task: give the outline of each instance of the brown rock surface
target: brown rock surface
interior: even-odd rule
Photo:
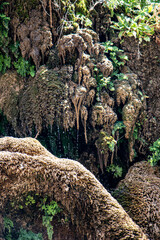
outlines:
[[[77,232],[81,233],[81,238],[96,240],[108,239],[112,240],[133,239],[147,239],[139,227],[135,224],[118,203],[89,171],[79,163],[75,161],[67,159],[60,159],[50,154],[37,140],[30,138],[18,139],[10,137],[0,138],[0,141],[0,211],[4,212],[4,207],[7,201],[16,198],[17,201],[24,194],[31,191],[44,196],[47,195],[51,198],[53,198],[62,205],[64,209],[70,213],[72,222],[76,227]]]
[[[124,208],[132,219],[140,226],[142,227],[144,232],[149,235],[149,238],[156,240],[160,239],[160,186],[159,169],[151,167],[148,162],[140,162],[135,164],[131,167],[124,180],[121,181],[117,189],[113,195]]]

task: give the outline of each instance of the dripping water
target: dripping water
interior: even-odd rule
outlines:
[[[71,153],[70,155],[71,151],[69,138],[70,136],[70,130],[67,129],[67,135],[68,139],[67,143],[68,153],[68,157],[71,158]]]
[[[60,129],[59,125],[57,123],[57,127],[58,139],[58,149],[59,155],[58,153],[59,157],[62,157],[61,151],[62,152],[61,142]]]

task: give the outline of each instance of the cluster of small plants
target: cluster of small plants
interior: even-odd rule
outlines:
[[[18,42],[14,43],[12,41],[10,37],[9,36],[9,28],[10,18],[6,16],[5,12],[4,10],[5,6],[9,4],[8,2],[5,2],[0,4],[0,71],[1,73],[5,73],[7,69],[14,68],[16,69],[18,74],[19,74],[23,77],[30,76],[34,77],[35,73],[35,67],[31,62],[30,60],[25,60],[21,55]]]
[[[121,67],[125,65],[126,61],[128,61],[128,57],[122,53],[124,52],[124,51],[113,44],[113,43],[114,42],[108,41],[102,44],[105,46],[105,52],[108,58],[112,61],[113,67],[113,71],[110,77],[104,77],[102,73],[97,68],[97,67],[94,68],[94,72],[97,83],[97,99],[99,102],[100,98],[100,94],[103,88],[105,88],[112,92],[116,91],[115,90],[114,84],[114,80],[121,80],[128,79],[126,75],[122,73],[121,72]]]
[[[12,240],[12,230],[14,226],[13,221],[7,217],[4,217],[3,219],[5,231],[5,239],[8,240]]]
[[[111,166],[107,166],[106,170],[108,170],[106,171],[112,173],[114,178],[117,178],[122,177],[123,170],[122,167],[119,166],[114,164],[109,165]]]
[[[38,209],[42,212],[42,224],[45,228],[46,227],[48,238],[50,240],[52,240],[53,234],[54,233],[52,224],[51,223],[53,219],[54,216],[62,211],[62,210],[58,205],[56,201],[49,201],[48,197],[41,198],[40,199],[38,194],[35,195],[31,193],[29,193],[22,201],[18,203],[18,208],[22,211],[27,207],[32,207],[36,208],[38,205]],[[20,232],[16,233],[16,239],[21,240],[43,240],[42,234],[40,233],[37,234],[32,232],[33,231],[28,231],[22,228],[18,231]],[[4,217],[3,222],[4,220],[5,235],[5,239],[8,240],[15,240],[14,233],[14,225],[13,221],[9,218],[8,217]],[[14,209],[16,207],[16,203],[12,202],[11,201],[11,205]]]
[[[121,67],[125,65],[126,61],[128,61],[128,57],[122,53],[124,53],[124,51],[113,44],[113,42],[109,41],[106,42],[102,44],[105,46],[105,52],[108,58],[112,61],[113,67],[113,73],[111,75],[112,82],[117,79],[119,80],[123,80],[128,78],[127,77],[125,74],[121,73]]]
[[[21,227],[19,234],[18,240],[43,240],[42,234],[40,233],[37,234],[32,232],[33,231],[28,231],[22,228]]]
[[[151,145],[149,149],[152,153],[153,154],[149,156],[149,161],[151,165],[151,166],[155,166],[156,164],[160,163],[160,138],[158,139],[154,142],[152,146]]]
[[[32,232],[33,231],[28,231],[22,228],[20,229],[18,233],[16,233],[17,236],[15,237],[13,233],[14,231],[13,232],[14,228],[14,224],[13,221],[9,218],[8,217],[4,217],[3,219],[5,232],[5,240],[17,240],[15,239],[20,240],[43,240],[42,234],[40,233],[37,234]]]
[[[57,202],[53,201],[53,200],[49,203],[47,205],[47,197],[46,197],[42,199],[41,204],[40,206],[42,211],[44,211],[44,214],[42,218],[42,222],[43,226],[45,226],[47,229],[48,239],[51,240],[52,240],[53,232],[54,234],[52,223],[51,225],[51,221],[52,221],[54,216],[62,211],[58,205]]]
[[[128,61],[128,57],[122,53],[124,52],[124,51],[113,44],[113,42],[109,41],[103,43],[103,44],[105,47],[105,53],[110,60],[112,61],[113,67],[113,71],[110,77],[104,77],[102,73],[95,67],[94,69],[95,77],[97,81],[97,96],[99,99],[100,92],[101,92],[103,88],[105,88],[112,92],[115,91],[114,84],[114,80],[122,80],[127,79],[127,76],[125,74],[121,73],[121,67],[125,65],[126,61]]]
[[[61,36],[62,32],[67,33],[73,32],[75,31],[79,28],[88,28],[92,27],[92,22],[89,17],[88,6],[87,1],[79,0],[74,2],[70,0],[66,0],[68,1],[62,1],[62,8],[63,16],[60,22],[60,25],[58,29],[61,38]]]
[[[112,19],[112,23],[111,27],[119,32],[118,37],[123,40],[123,37],[126,36],[130,37],[134,37],[139,40],[139,44],[140,43],[144,40],[145,41],[150,41],[150,38],[155,32],[156,21],[154,13],[154,9],[156,6],[156,2],[158,3],[158,1],[154,1],[145,0],[141,1],[135,0],[124,0],[120,1],[116,0],[112,0],[110,1],[105,3],[109,8],[111,12],[111,17],[117,18],[116,19],[116,21]]]
[[[101,71],[96,67],[94,69],[94,76],[96,80],[97,84],[96,100],[99,101],[100,101],[100,94],[103,88],[108,89],[111,91],[114,91],[115,90],[113,82],[111,81],[111,77],[104,77]]]

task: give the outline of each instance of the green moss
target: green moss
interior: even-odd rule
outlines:
[[[87,6],[88,2],[85,0],[78,0],[76,3],[75,7],[76,11],[76,13],[80,13],[86,15],[87,15],[88,11]]]
[[[97,147],[100,149],[102,153],[108,152],[109,149],[112,153],[114,151],[114,147],[116,143],[115,139],[111,136],[107,136],[109,135],[105,132],[103,131],[101,131],[99,135],[99,137],[97,141],[96,142]]]
[[[16,0],[15,3],[15,9],[16,7],[15,11],[17,15],[18,15],[21,20],[23,20],[29,16],[29,11],[32,9],[36,8],[38,6],[39,2],[39,0]]]

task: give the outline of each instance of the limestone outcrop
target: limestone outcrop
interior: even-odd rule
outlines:
[[[60,159],[54,156],[45,149],[37,140],[30,138],[24,138],[20,139],[9,137],[5,137],[0,139],[0,211],[4,213],[5,211],[6,204],[10,201],[16,200],[17,203],[24,193],[31,192],[31,191],[44,196],[49,196],[61,204],[64,210],[70,213],[72,223],[76,225],[76,230],[81,233],[81,239],[103,240],[119,239],[117,240],[132,239],[143,240],[148,239],[141,230],[132,220],[118,203],[107,191],[94,176],[87,169],[77,162],[69,159]]]
[[[124,180],[120,182],[118,187],[115,191],[113,195],[124,208],[130,216],[138,225],[142,227],[143,231],[148,235],[150,239],[154,239],[156,240],[160,239],[160,172],[158,167],[152,168],[148,162],[140,162],[133,165],[129,170]]]

